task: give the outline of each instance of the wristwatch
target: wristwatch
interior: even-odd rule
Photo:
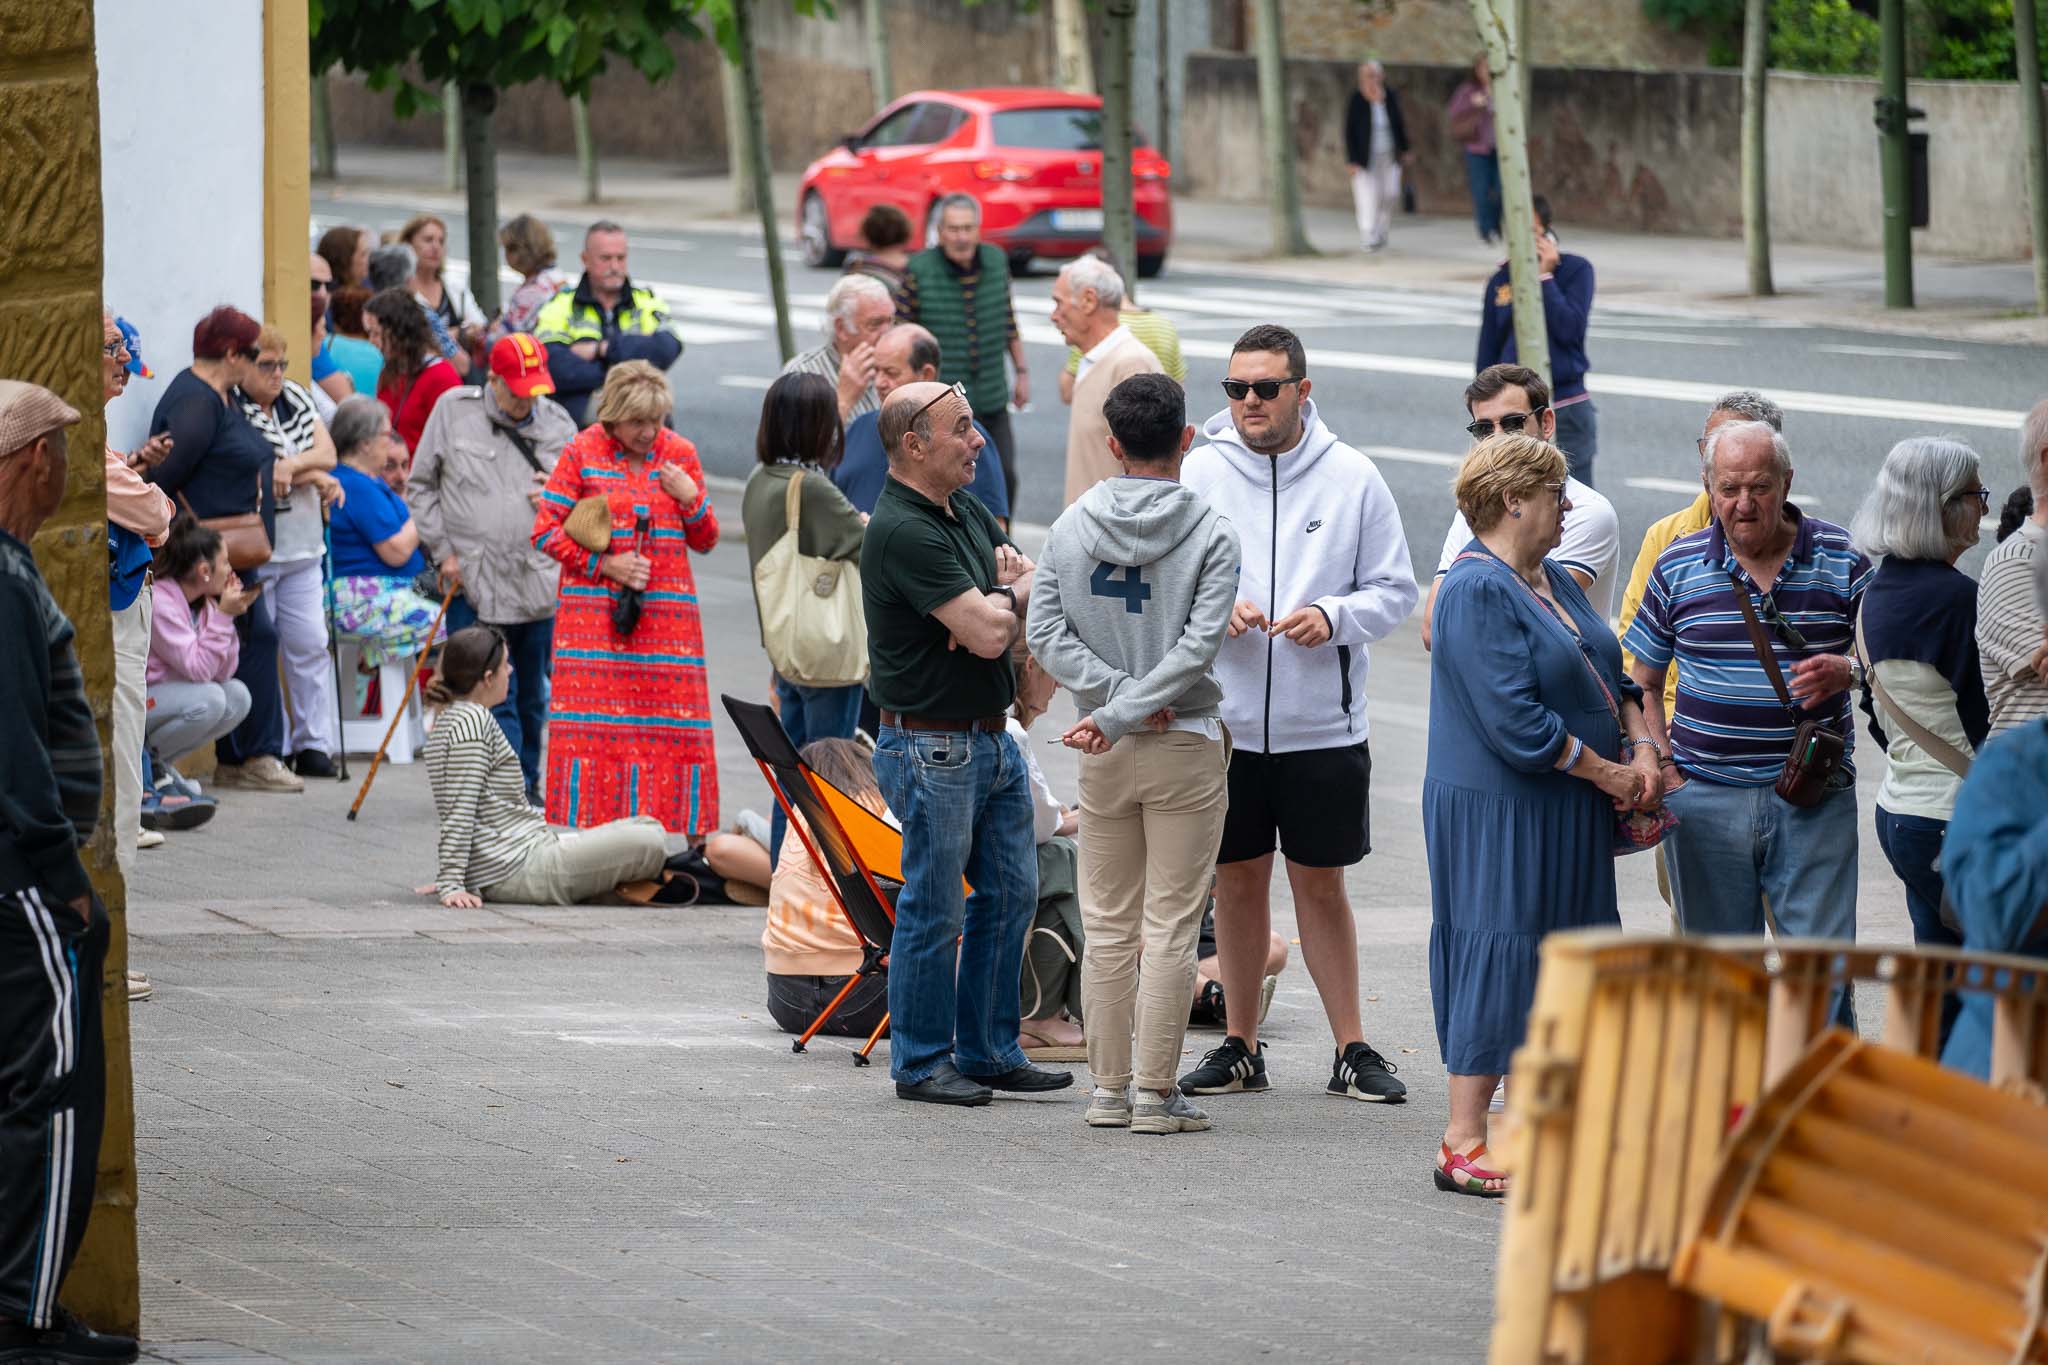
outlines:
[[[1008,585],[999,585],[989,590],[988,595],[992,596],[998,594],[1004,595],[1008,598],[1013,615],[1018,611],[1018,600],[1014,589]]]
[[[1847,656],[1851,675],[1851,687],[1860,688],[1866,686],[1868,673],[1860,659],[1853,655]]]

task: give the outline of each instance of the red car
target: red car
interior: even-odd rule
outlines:
[[[798,196],[797,215],[806,261],[814,267],[836,267],[860,240],[859,222],[875,203],[892,202],[923,228],[926,243],[936,242],[937,203],[946,193],[965,192],[981,203],[983,240],[1009,254],[1015,269],[1034,256],[1075,257],[1102,241],[1100,98],[1042,87],[915,92],[890,103],[868,126],[807,167]],[[1134,149],[1133,166],[1139,275],[1150,278],[1162,270],[1171,237],[1170,168],[1155,150],[1141,144]]]

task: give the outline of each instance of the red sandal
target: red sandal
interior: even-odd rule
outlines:
[[[1435,1186],[1442,1191],[1484,1198],[1501,1198],[1507,1193],[1506,1188],[1487,1188],[1487,1181],[1507,1181],[1508,1173],[1486,1169],[1475,1163],[1486,1154],[1486,1146],[1482,1141],[1465,1154],[1453,1153],[1445,1142],[1440,1144],[1440,1159],[1433,1172]]]

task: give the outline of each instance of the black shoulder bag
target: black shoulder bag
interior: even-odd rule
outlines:
[[[1842,768],[1846,755],[1846,741],[1842,734],[1823,722],[1807,718],[1791,696],[1765,630],[1751,602],[1747,585],[1732,572],[1730,580],[1754,649],[1782,704],[1798,723],[1793,744],[1774,786],[1778,797],[1801,809],[1816,807],[1825,799],[1831,779]]]

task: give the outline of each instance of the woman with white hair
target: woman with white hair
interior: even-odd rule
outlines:
[[[1944,915],[1944,884],[1939,866],[1943,841],[1963,777],[1988,732],[1989,713],[1975,636],[1977,596],[1975,581],[1953,566],[1977,542],[1992,494],[1982,484],[1977,453],[1954,437],[1914,437],[1894,445],[1851,527],[1856,545],[1879,564],[1860,605],[1858,651],[1866,667],[1864,703],[1873,737],[1887,749],[1888,769],[1877,798],[1876,827],[1881,847],[1904,885],[1916,943],[1959,947],[1962,937]]]

